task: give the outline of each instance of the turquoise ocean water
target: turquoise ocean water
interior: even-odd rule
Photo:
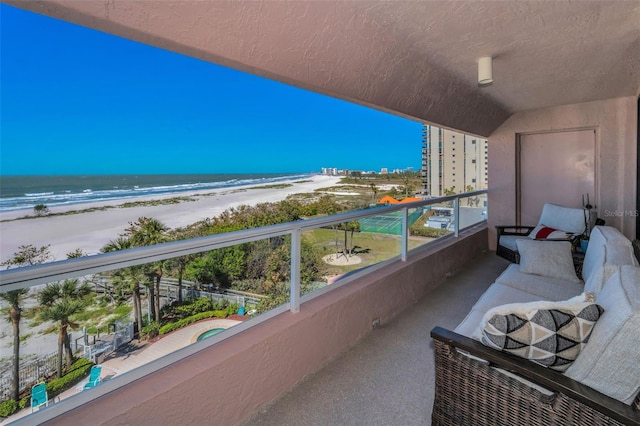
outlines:
[[[312,174],[196,174],[188,175],[105,175],[51,176],[0,176],[0,212],[24,209],[31,209],[36,205],[41,204],[52,207],[99,201],[122,200],[129,200],[144,196],[155,195],[179,194],[188,191],[211,190],[247,185],[273,183],[293,179],[308,179]]]

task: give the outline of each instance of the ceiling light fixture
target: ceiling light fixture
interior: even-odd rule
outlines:
[[[478,85],[485,85],[489,84],[493,82],[492,69],[492,57],[480,57],[478,60]]]

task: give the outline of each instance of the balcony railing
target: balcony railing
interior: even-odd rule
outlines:
[[[372,272],[394,261],[405,261],[410,250],[422,243],[414,241],[410,244],[410,227],[412,218],[422,215],[428,209],[433,212],[425,226],[449,230],[445,238],[457,237],[460,230],[486,220],[486,189],[466,193],[389,206],[379,207],[281,224],[155,245],[13,269],[0,271],[0,293],[68,279],[72,279],[204,252],[275,237],[290,237],[290,276],[289,301],[283,304],[208,339],[180,349],[164,357],[132,370],[114,377],[88,392],[80,392],[67,404],[57,404],[37,414],[38,421],[44,421],[72,408],[83,404],[194,353],[287,311],[298,313],[305,302]],[[398,243],[397,254],[349,272],[334,283],[304,294],[301,290],[301,252],[303,233],[340,224],[392,216],[400,225],[400,231],[393,236]]]

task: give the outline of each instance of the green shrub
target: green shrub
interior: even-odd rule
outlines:
[[[439,238],[452,232],[444,229],[429,228],[431,227],[413,228],[412,226],[411,231],[411,235],[416,236],[428,237],[433,238]]]
[[[30,399],[31,399],[30,395],[23,397],[19,402],[19,409],[23,409],[29,406],[30,406]]]
[[[146,340],[151,339],[157,336],[158,336],[159,332],[160,325],[159,323],[155,321],[143,327],[141,333],[141,338]]]
[[[212,302],[207,298],[200,298],[188,304],[184,304],[175,308],[175,311],[178,316],[185,318],[192,316],[196,314],[209,311],[213,309]]]
[[[211,312],[213,312],[213,317],[220,318],[225,318],[229,315],[228,314],[226,310],[216,310]]]
[[[49,399],[51,399],[68,389],[74,386],[88,375],[93,363],[87,359],[81,358],[74,363],[69,370],[63,377],[55,379],[47,383],[46,389],[47,389]]]
[[[235,304],[229,304],[226,308],[225,310],[227,314],[226,316],[232,315],[237,313],[239,308],[239,306]]]
[[[228,316],[226,310],[216,310],[212,311],[202,312],[180,320],[172,323],[167,324],[159,328],[159,334],[163,335],[198,321],[209,318],[225,318]]]
[[[17,411],[18,407],[18,402],[17,402],[13,400],[8,400],[0,403],[0,418],[9,416],[15,412]]]
[[[63,377],[52,380],[46,384],[47,395],[50,400],[64,391],[74,386],[90,373],[89,372],[94,363],[82,357],[72,364],[68,371]],[[16,404],[17,408],[23,409],[30,406],[31,396],[27,395],[21,399],[18,403],[11,401]],[[2,409],[4,404],[10,402],[6,401],[0,404],[0,412]],[[2,417],[1,412],[0,417]]]
[[[229,305],[229,301],[225,299],[221,299],[214,303],[214,305],[212,308],[212,310],[222,310],[226,309]]]

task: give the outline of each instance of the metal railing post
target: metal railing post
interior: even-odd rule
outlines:
[[[454,233],[455,237],[459,237],[459,203],[460,199],[461,198],[457,197],[453,200],[454,216]]]
[[[291,233],[291,266],[290,277],[291,281],[290,294],[290,311],[297,314],[300,310],[300,278],[301,248],[301,229],[294,229]]]
[[[407,261],[409,228],[408,223],[408,208],[404,208],[402,211],[401,234],[402,238],[401,243],[401,261]]]

